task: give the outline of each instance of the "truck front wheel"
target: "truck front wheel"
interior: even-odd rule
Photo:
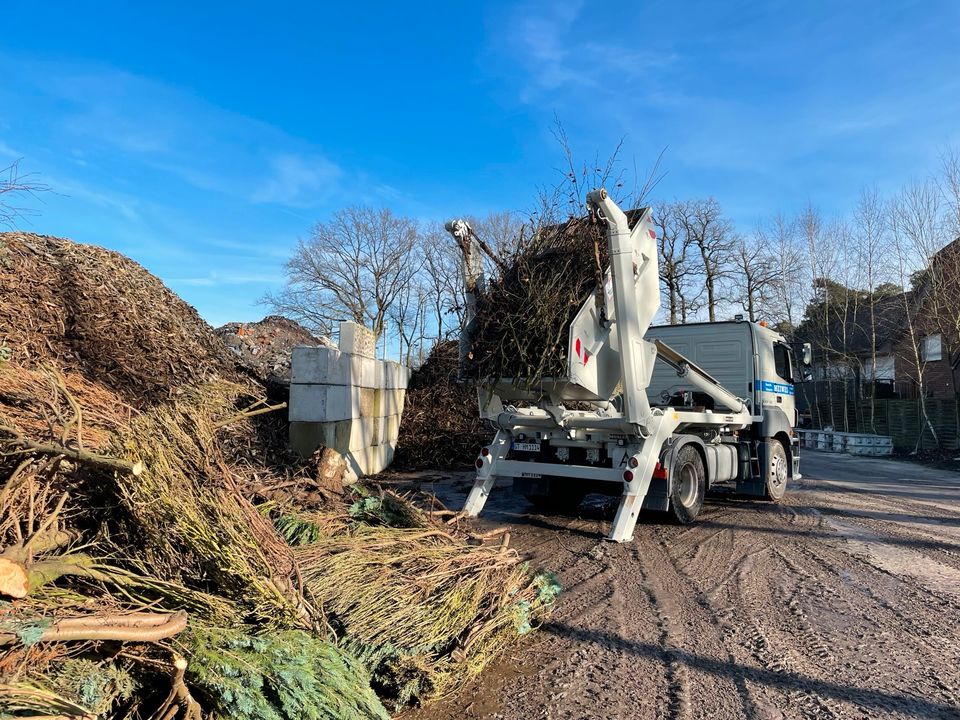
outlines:
[[[686,445],[679,450],[673,464],[670,497],[670,511],[675,521],[681,524],[688,524],[694,522],[702,508],[706,492],[706,475],[701,455],[693,445]]]
[[[783,498],[786,491],[789,474],[789,460],[785,448],[779,440],[771,439],[769,443],[769,458],[765,484],[765,499],[776,502]]]

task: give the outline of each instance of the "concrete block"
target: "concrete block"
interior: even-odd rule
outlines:
[[[375,358],[375,339],[373,333],[363,326],[353,322],[340,322],[340,331],[339,346],[342,351],[352,354],[371,358]]]
[[[373,359],[359,355],[349,355],[350,371],[350,382],[354,387],[369,388],[374,388],[378,387],[376,380],[376,369],[379,362]]]
[[[371,418],[377,416],[377,403],[376,405],[378,391],[372,388],[363,388],[353,387],[351,390],[351,412],[350,416],[354,418]]]
[[[397,363],[391,362],[384,362],[384,371],[383,386],[387,388],[397,388],[406,389],[410,372],[408,368]]]
[[[399,414],[390,415],[381,419],[381,430],[379,436],[379,444],[386,444],[395,446],[398,438],[401,419]]]
[[[316,384],[347,385],[351,384],[351,375],[350,356],[334,348],[296,347],[292,353],[291,384]]]
[[[379,433],[380,423],[379,418],[361,418],[350,421],[351,428],[350,431],[349,452],[355,452],[364,451],[377,443]]]
[[[381,445],[367,448],[363,450],[350,453],[347,457],[348,463],[355,474],[359,476],[375,474],[381,472],[388,467],[393,458],[394,448],[388,445]]]
[[[383,400],[381,404],[382,411],[381,414],[385,416],[390,415],[401,414],[403,409],[405,393],[405,390],[398,388],[386,388],[381,391]]]
[[[294,421],[289,424],[289,445],[292,450],[305,458],[310,457],[316,449],[322,446],[326,446],[323,435],[323,429],[319,423],[311,423]]]
[[[294,384],[290,385],[290,401],[288,417],[290,421],[326,422],[350,419],[353,415],[353,407],[351,387],[343,385]]]

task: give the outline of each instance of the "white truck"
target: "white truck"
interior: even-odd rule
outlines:
[[[659,327],[649,326],[660,305],[656,236],[648,207],[633,224],[602,188],[588,194],[588,207],[606,227],[610,262],[601,299],[595,292],[585,299],[569,328],[567,376],[546,378],[496,378],[478,385],[480,413],[496,430],[495,439],[478,454],[476,479],[463,508],[468,516],[478,515],[498,478],[512,478],[514,489],[536,502],[576,505],[589,492],[622,496],[607,539],[618,542],[631,541],[640,509],[667,511],[681,524],[695,521],[708,491],[724,489],[777,501],[784,495],[789,478],[799,476],[799,453],[794,431],[793,356],[783,337],[760,324],[740,321]],[[473,307],[473,292],[481,278],[477,243],[468,224],[458,219],[446,224],[463,249],[467,300],[466,333]]]

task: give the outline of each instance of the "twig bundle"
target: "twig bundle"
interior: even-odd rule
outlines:
[[[410,529],[362,526],[351,533],[324,538],[296,551],[306,587],[314,598],[323,603],[333,621],[338,623],[351,648],[373,665],[375,679],[395,696],[399,704],[441,695],[482,670],[495,654],[498,644],[529,630],[547,612],[556,594],[553,582],[545,577],[533,578],[516,552],[489,545],[469,545],[436,526]]]

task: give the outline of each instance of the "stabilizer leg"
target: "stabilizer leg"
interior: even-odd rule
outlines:
[[[469,493],[463,508],[463,512],[469,517],[476,517],[482,510],[484,506],[495,481],[496,477],[491,475],[486,477],[477,477],[473,486]]]
[[[481,512],[494,485],[496,478],[496,464],[505,458],[510,448],[510,437],[505,431],[499,430],[492,443],[483,450],[478,458],[478,470],[474,485],[467,498],[462,511],[469,517],[475,517]]]
[[[652,475],[665,441],[677,426],[679,417],[677,413],[669,411],[666,415],[662,412],[650,418],[648,425],[650,433],[630,459],[629,464],[633,477],[632,481],[624,483],[624,492],[607,539],[619,543],[631,541],[639,514],[650,485]]]
[[[619,543],[631,541],[640,509],[643,503],[643,495],[626,493],[622,497],[607,539]]]

